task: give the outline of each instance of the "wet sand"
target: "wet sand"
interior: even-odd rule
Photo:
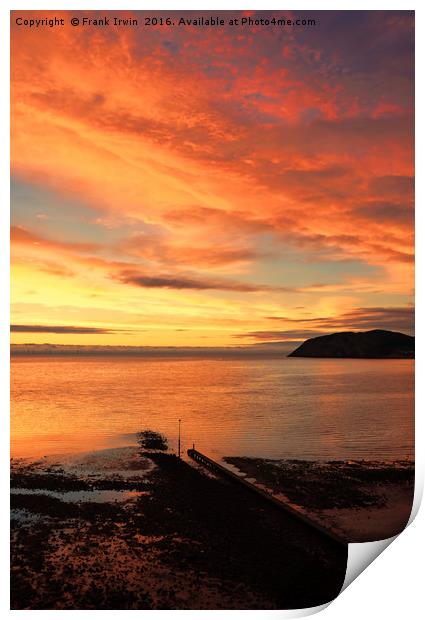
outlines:
[[[414,490],[414,463],[410,461],[342,461],[316,462],[297,460],[273,460],[239,457],[226,457],[224,461],[237,469],[239,473],[330,530],[347,542],[364,542],[385,539],[400,533],[408,522],[412,506]]]
[[[11,609],[281,609],[316,606],[337,596],[344,580],[346,565],[346,549],[337,547],[301,523],[275,509],[245,490],[223,480],[217,480],[171,455],[138,453],[137,448],[125,448],[63,458],[12,462],[12,556]],[[100,493],[106,491],[114,493],[112,501]]]

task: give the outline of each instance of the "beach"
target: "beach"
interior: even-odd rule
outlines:
[[[140,452],[135,446],[67,456],[12,460],[11,496],[12,518],[12,609],[271,609],[309,607],[326,602],[337,596],[344,580],[346,564],[346,547],[337,546],[301,522],[277,510],[237,485],[218,479],[170,454]]]
[[[318,524],[324,526],[336,535],[347,542],[366,542],[388,538],[400,533],[407,524],[412,509],[414,490],[414,464],[411,460],[385,461],[344,461],[316,462],[301,460],[272,460],[241,457],[226,457],[225,461],[236,468],[239,474],[266,490]]]

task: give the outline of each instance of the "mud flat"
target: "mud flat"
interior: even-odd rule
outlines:
[[[136,448],[125,448],[63,458],[12,462],[11,498],[12,516],[11,593],[12,609],[277,609],[315,606],[332,599],[338,594],[344,580],[346,564],[346,549],[333,545],[295,520],[270,507],[243,489],[223,480],[217,480],[169,454],[140,453]]]
[[[386,462],[380,461],[343,461],[315,462],[299,460],[274,460],[240,457],[226,457],[224,461],[237,469],[240,474],[327,528],[348,542],[364,542],[388,538],[401,532],[408,522],[412,506],[414,490],[414,464],[411,460]]]

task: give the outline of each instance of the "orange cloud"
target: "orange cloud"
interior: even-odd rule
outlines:
[[[291,304],[293,294],[314,308],[333,303],[340,307],[369,305],[375,290],[390,308],[398,295],[408,302],[413,288],[413,108],[412,17],[408,13],[369,15],[367,33],[360,14],[350,25],[333,11],[321,16],[321,29],[287,31],[284,44],[278,32],[253,29],[216,31],[190,28],[136,29],[90,29],[65,27],[48,32],[15,26],[12,11],[12,172],[20,182],[54,193],[59,203],[69,200],[97,212],[97,230],[80,234],[43,218],[43,234],[34,232],[30,222],[18,219],[12,231],[14,262],[20,267],[19,302],[25,296],[25,279],[38,270],[40,290],[56,304],[52,277],[69,279],[69,293],[84,299],[92,288],[111,297],[119,290],[133,304],[138,293],[148,296],[152,314],[162,305],[180,303],[181,313],[201,323],[203,310],[190,311],[203,299],[206,309],[213,304],[225,316],[230,307],[242,320],[253,313],[252,303],[243,299],[247,292],[263,292],[269,296],[255,307]],[[127,229],[108,240],[101,240],[107,221],[127,222]],[[342,261],[357,263],[358,274],[339,274]],[[292,265],[300,265],[298,283]],[[335,32],[344,32],[337,45]],[[365,44],[359,50],[358,33]],[[380,48],[374,45],[379,31]]]

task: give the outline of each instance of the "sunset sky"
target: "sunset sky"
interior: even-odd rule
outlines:
[[[296,16],[317,18],[316,27],[104,27],[71,27],[69,18],[82,12],[19,12],[12,12],[12,342],[164,346],[237,346],[262,343],[294,343],[316,335],[337,331],[381,328],[413,333],[413,24],[412,12],[308,12]],[[65,17],[65,27],[31,29],[13,24],[18,13],[27,17]],[[128,12],[109,12],[114,16],[129,17]],[[142,22],[146,12],[131,14]]]

